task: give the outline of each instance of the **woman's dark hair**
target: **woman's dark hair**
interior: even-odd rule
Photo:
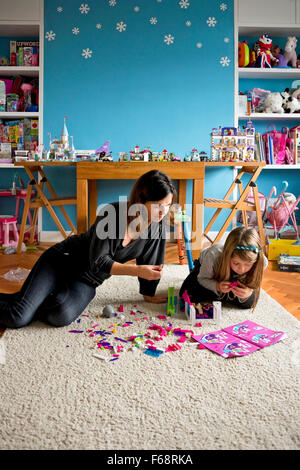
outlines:
[[[132,189],[130,196],[129,202],[129,206],[139,203],[144,204],[150,201],[159,201],[163,199],[171,193],[173,196],[173,203],[177,195],[176,190],[172,181],[166,174],[157,170],[152,170],[142,175],[138,180],[137,180]]]
[[[172,204],[176,203],[177,194],[176,189],[171,179],[164,173],[158,170],[152,170],[142,175],[138,180],[137,180],[132,189],[128,203],[128,208],[136,204],[144,204],[151,201],[155,202],[163,199],[171,193],[173,195]],[[135,217],[127,215],[127,222],[130,223]],[[173,213],[170,213],[171,223],[173,218]]]

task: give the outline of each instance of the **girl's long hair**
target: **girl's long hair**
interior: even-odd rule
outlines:
[[[255,291],[255,299],[253,309],[256,305],[259,297],[264,268],[264,256],[263,247],[257,231],[253,228],[249,228],[244,226],[241,226],[234,229],[228,236],[224,245],[216,270],[213,277],[219,282],[225,281],[230,279],[230,263],[232,257],[237,256],[244,261],[254,263],[250,270],[246,273],[244,275],[242,283]],[[246,250],[235,248],[242,246],[247,247],[252,246],[259,249],[259,253],[256,253],[250,250]]]

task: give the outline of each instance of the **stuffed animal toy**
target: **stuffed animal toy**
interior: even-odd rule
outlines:
[[[277,67],[281,68],[285,68],[287,67],[287,63],[282,52],[282,51],[278,45],[273,46],[272,44],[271,49],[271,51],[274,57],[278,59],[278,62],[274,65]]]
[[[291,113],[300,112],[300,102],[297,98],[290,96],[287,99],[283,100],[283,104],[282,105],[285,112],[286,113]]]
[[[263,110],[267,113],[284,113],[284,110],[282,106],[283,100],[283,98],[279,92],[275,92],[273,93],[269,93],[266,98],[264,102],[265,110]]]
[[[271,68],[271,63],[274,62],[278,63],[278,58],[274,57],[271,51],[272,40],[269,35],[265,34],[260,36],[258,43],[257,56],[255,67],[260,68]]]
[[[291,62],[292,67],[295,68],[297,67],[297,56],[296,51],[297,41],[296,37],[288,37],[287,40],[285,47],[284,57],[286,60],[287,64],[289,64]]]

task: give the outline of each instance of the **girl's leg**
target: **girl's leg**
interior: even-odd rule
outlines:
[[[198,276],[199,269],[195,268],[191,272],[185,280],[182,285],[179,292],[180,298],[186,290],[188,294],[192,303],[206,302],[211,301],[218,300],[218,296],[214,292],[207,289],[200,285],[197,279],[197,274]]]
[[[38,308],[49,294],[54,290],[58,283],[63,269],[63,264],[64,260],[63,255],[54,250],[50,249],[42,254],[32,269],[19,292],[9,295],[1,294],[0,299],[0,325],[9,328],[20,328],[30,323],[33,319]]]
[[[37,313],[38,319],[45,322],[58,327],[69,325],[71,323],[81,314],[94,297],[96,292],[95,288],[79,281],[73,281],[66,284],[51,294],[40,306]]]

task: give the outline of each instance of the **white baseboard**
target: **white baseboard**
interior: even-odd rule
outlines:
[[[41,231],[39,234],[39,241],[41,242],[52,243],[56,243],[64,240],[64,238],[61,233],[60,231]],[[71,233],[71,231],[66,231],[66,232],[69,236]]]

